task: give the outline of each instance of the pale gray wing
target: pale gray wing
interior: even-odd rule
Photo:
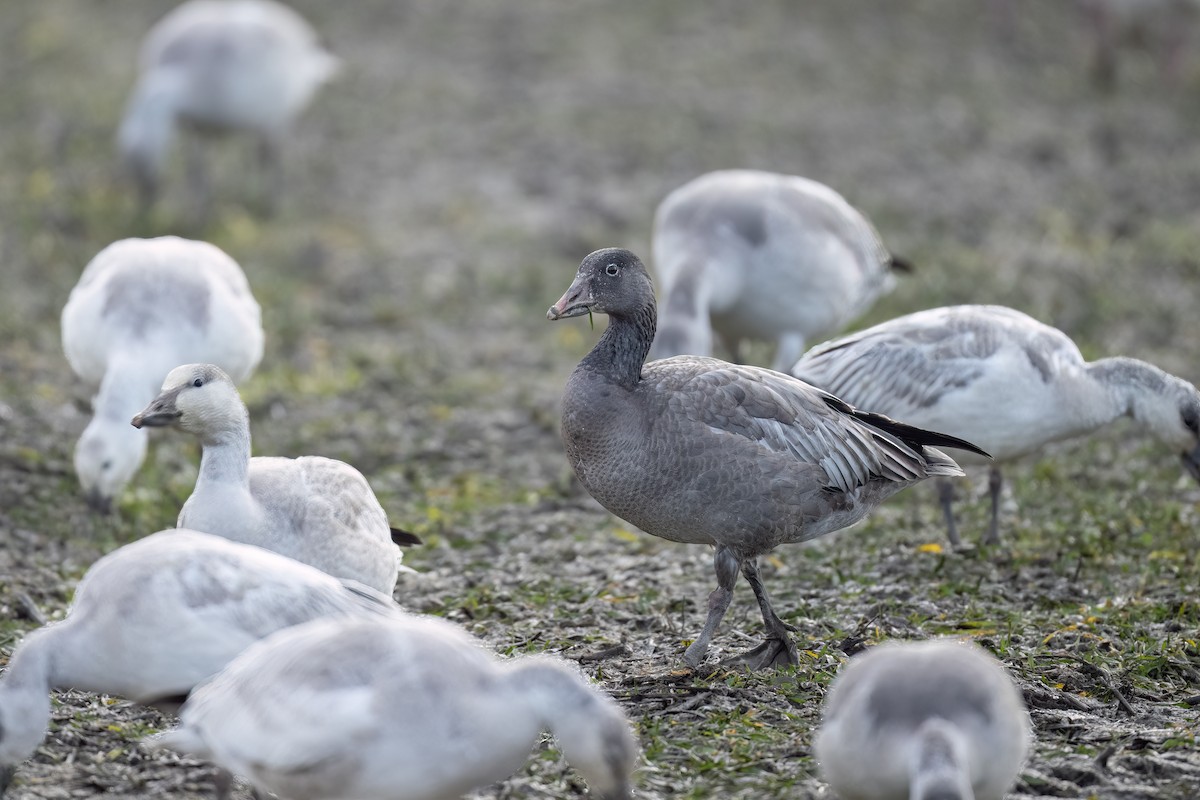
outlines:
[[[1003,348],[1019,348],[1035,370],[1047,377],[1063,363],[1083,363],[1075,345],[1064,334],[1010,309],[986,306],[962,306],[918,312],[812,348],[792,369],[792,374],[832,393],[855,406],[902,419],[920,409],[929,408],[950,393],[967,388],[986,373],[988,360]]]

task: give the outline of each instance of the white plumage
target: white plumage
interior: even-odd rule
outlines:
[[[156,744],[213,760],[261,788],[292,800],[353,797],[357,800],[443,800],[508,777],[526,761],[541,731],[549,728],[569,762],[585,777],[594,794],[613,800],[630,797],[629,778],[638,752],[627,721],[614,702],[557,659],[526,657],[500,662],[454,625],[437,619],[408,617],[402,620],[316,622],[273,637],[252,647],[192,695],[180,713],[180,727],[156,737]]]
[[[1130,416],[1149,434],[1179,452],[1189,473],[1200,481],[1200,395],[1192,384],[1132,358],[1108,358],[1088,363],[1067,335],[1018,311],[1001,306],[969,305],[938,308],[907,315],[813,348],[792,367],[791,374],[832,393],[856,407],[939,430],[976,442],[996,459],[992,472],[992,518],[987,541],[996,541],[1001,484],[1000,463],[1037,451],[1050,442],[1081,436],[1103,428],[1123,416]],[[952,540],[958,539],[950,507],[950,485],[943,484],[942,500]]]
[[[90,504],[104,510],[140,467],[146,450],[146,434],[129,426],[129,417],[155,396],[164,376],[177,364],[199,360],[217,364],[239,382],[257,367],[264,347],[260,311],[241,269],[227,254],[211,244],[169,236],[153,239],[124,239],[107,246],[88,263],[61,314],[63,352],[78,377],[99,389],[94,401],[94,416],[75,448],[75,468]]]
[[[1030,726],[1023,700],[1002,665],[975,645],[945,640],[912,643],[887,643],[851,660],[835,680],[827,696],[822,724],[815,741],[815,752],[822,774],[843,800],[1001,800],[1022,766],[1030,738]]]
[[[751,170],[727,170],[705,174],[670,193],[657,208],[654,231],[654,264],[660,292],[659,327],[650,359],[680,354],[712,355],[714,331],[736,355],[744,338],[776,342],[774,369],[784,370],[799,357],[810,337],[829,334],[845,326],[894,285],[892,266],[900,266],[883,246],[870,222],[830,187],[805,178]]]
[[[360,586],[346,585],[320,571],[268,551],[199,532],[175,529],[153,534],[110,553],[93,564],[76,589],[73,603],[65,619],[32,632],[20,643],[0,681],[0,796],[14,767],[31,755],[44,736],[50,717],[49,691],[58,687],[117,694],[142,704],[178,702],[197,684],[213,674],[251,643],[279,629],[325,616],[390,616],[402,613],[389,597]]]
[[[229,376],[212,364],[187,364],[173,369],[163,382],[161,394],[131,420],[134,426],[173,426],[196,436],[203,447],[200,470],[195,489],[179,513],[178,525],[211,533],[278,552],[342,578],[352,579],[389,594],[393,591],[401,558],[385,513],[363,475],[345,462],[312,456],[298,458],[252,457],[248,412]]]
[[[139,55],[139,78],[127,106],[118,135],[118,148],[137,181],[145,202],[152,200],[176,130],[183,125],[200,132],[244,131],[258,136],[264,159],[275,168],[280,142],[293,121],[309,102],[316,90],[336,72],[339,61],[319,46],[317,35],[305,20],[288,7],[271,0],[190,0],[167,14],[147,35]],[[198,162],[193,164],[193,184],[201,179]],[[193,185],[193,191],[204,191],[204,187]]]

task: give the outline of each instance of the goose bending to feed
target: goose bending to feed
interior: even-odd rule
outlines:
[[[613,700],[585,681],[578,670],[558,660],[535,656],[499,661],[463,631],[440,619],[410,617],[398,620],[317,621],[274,636],[249,648],[213,679],[195,691],[181,710],[179,727],[154,737],[153,744],[212,760],[260,788],[294,800],[317,800],[353,797],[357,800],[445,800],[507,777],[521,767],[542,730],[550,729],[569,762],[582,774],[595,795],[612,800],[630,797],[629,780],[638,751],[627,720]]]
[[[1192,384],[1132,358],[1109,358],[1087,363],[1074,343],[1060,331],[1015,310],[1001,306],[965,305],[938,308],[907,315],[813,348],[791,368],[792,374],[857,406],[963,437],[981,445],[996,459],[990,474],[991,519],[985,542],[998,542],[999,503],[1003,480],[1000,464],[1036,451],[1051,442],[1082,436],[1107,426],[1122,416],[1131,416],[1144,430],[1181,454],[1186,470],[1200,482],[1200,395]],[[959,537],[952,510],[953,488],[946,482],[938,489],[951,543],[958,544]]]
[[[235,261],[212,244],[169,236],[151,239],[130,238],[108,245],[87,264],[61,315],[63,352],[75,373],[88,384],[100,387],[94,399],[94,416],[75,447],[74,466],[88,502],[93,509],[107,512],[116,496],[141,466],[146,451],[146,434],[130,427],[127,420],[157,394],[164,376],[177,364],[195,361],[214,362],[239,382],[251,374],[262,356],[263,344],[260,309],[251,293],[245,275]]]
[[[825,701],[822,725],[815,738],[815,752],[821,772],[842,800],[1000,800],[1014,782],[1022,766],[1030,739],[1030,724],[1021,695],[1003,666],[978,646],[946,640],[911,643],[886,643],[852,659],[834,681]]]
[[[599,312],[610,316],[608,329],[571,375],[563,396],[562,434],[568,459],[583,486],[608,510],[653,535],[673,541],[714,545],[717,585],[708,601],[708,616],[701,634],[687,649],[684,660],[694,667],[702,661],[712,636],[730,604],[739,569],[755,593],[769,637],[765,643],[732,661],[756,667],[797,662],[797,652],[784,624],[774,613],[757,571],[757,558],[780,544],[806,540],[852,525],[893,493],[929,477],[962,475],[958,465],[934,446],[956,447],[984,453],[971,443],[854,409],[834,396],[781,373],[690,355],[644,363],[655,333],[656,305],[651,281],[641,261],[630,251],[612,248],[587,255],[569,289],[547,312],[551,320]]]
[[[392,527],[363,474],[344,462],[317,456],[295,458],[251,457],[249,414],[229,376],[213,364],[188,364],[172,369],[162,384],[161,393],[131,420],[134,427],[174,427],[197,436],[202,448],[200,471],[194,491],[180,511],[177,526],[209,532],[278,552],[341,578],[352,579],[389,595],[394,589],[402,556],[397,544],[418,544],[419,538]]]
[[[79,584],[66,618],[32,632],[21,642],[0,679],[0,797],[18,764],[31,756],[45,735],[50,718],[49,690],[59,688],[117,694],[139,703],[171,707],[253,642],[280,629],[323,617],[388,617],[402,614],[390,597],[358,585],[345,584],[320,571],[269,551],[199,532],[173,529],[156,533],[111,552],[92,565]]]
[[[658,207],[654,228],[654,265],[662,292],[662,319],[651,355],[652,359],[681,354],[712,355],[714,330],[740,361],[740,344],[745,338],[776,342],[774,369],[785,370],[804,352],[806,339],[840,330],[894,286],[893,269],[909,270],[909,266],[889,255],[869,221],[831,188],[806,178],[752,170],[728,170],[708,173],[671,192]]]
[[[122,158],[135,179],[144,207],[153,202],[175,131],[183,125],[199,133],[246,131],[258,137],[260,158],[269,174],[271,202],[279,195],[279,149],[288,128],[317,91],[337,70],[338,60],[320,47],[316,33],[294,10],[272,0],[190,0],[171,11],[148,32],[139,54],[139,77],[126,108],[118,134],[118,145]],[[191,192],[207,207],[208,189],[196,140],[189,166]]]

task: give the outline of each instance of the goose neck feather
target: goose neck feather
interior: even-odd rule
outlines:
[[[656,308],[652,300],[630,314],[609,314],[610,319],[608,327],[593,349],[580,363],[576,370],[596,372],[609,381],[628,389],[634,388],[641,378],[641,371],[654,339],[656,326]]]
[[[196,487],[196,492],[200,490],[204,484],[215,483],[237,483],[249,487],[249,472],[251,453],[251,437],[248,423],[240,430],[231,430],[209,433],[202,440],[202,449],[200,469]]]

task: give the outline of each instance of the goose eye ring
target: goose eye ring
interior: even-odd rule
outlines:
[[[193,387],[198,388],[202,387],[205,384],[201,378],[197,378],[192,383]]]
[[[612,276],[616,276],[619,272],[619,267],[615,263],[611,263],[606,266],[605,271],[607,275]]]

